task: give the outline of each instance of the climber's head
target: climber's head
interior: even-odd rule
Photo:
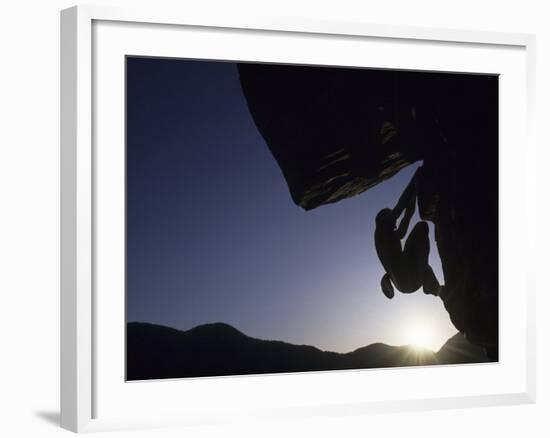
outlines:
[[[388,208],[384,208],[377,214],[375,219],[376,227],[379,228],[394,230],[396,225],[396,221],[392,210]]]

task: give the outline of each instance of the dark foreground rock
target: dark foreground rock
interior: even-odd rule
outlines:
[[[498,78],[494,76],[371,70],[260,64],[239,64],[241,84],[254,121],[282,170],[294,202],[307,210],[357,195],[390,177],[407,165],[422,159],[426,177],[417,195],[421,218],[435,223],[438,250],[441,258],[446,289],[442,299],[453,323],[472,342],[485,348],[492,359],[498,360]],[[389,208],[398,200],[388,200]]]
[[[311,346],[295,345],[279,341],[262,340],[249,337],[227,324],[219,323],[202,325],[187,331],[180,331],[167,327],[144,323],[128,323],[127,328],[127,380],[138,380],[191,377],[297,372],[389,367],[488,362],[484,350],[470,344],[459,334],[453,337],[436,353],[407,346],[396,347],[378,343],[367,346],[346,354],[323,351]]]

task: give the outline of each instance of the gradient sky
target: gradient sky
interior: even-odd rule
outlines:
[[[414,327],[420,323],[434,332],[432,347],[437,349],[456,332],[440,300],[421,291],[407,295],[396,292],[394,300],[386,300],[379,287],[383,271],[374,249],[374,217],[381,208],[394,206],[418,165],[411,166],[387,181],[356,197],[306,212],[292,202],[284,177],[253,122],[240,87],[236,65],[231,63],[142,58],[127,58],[127,320],[162,324],[185,330],[209,322],[226,322],[252,337],[313,345],[325,350],[345,352],[376,342],[398,345],[410,343]],[[440,263],[432,239],[431,264],[442,282]]]

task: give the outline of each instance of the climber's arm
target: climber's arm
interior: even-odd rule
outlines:
[[[399,225],[398,229],[396,230],[396,234],[399,239],[400,240],[404,238],[407,232],[410,222],[415,210],[416,196],[413,196],[410,200],[406,208],[404,216]]]
[[[415,210],[417,194],[416,191],[416,182],[419,172],[422,172],[420,167],[415,173],[404,191],[400,197],[398,202],[393,211],[394,217],[396,221],[401,215],[404,209],[405,211],[404,216],[399,225],[396,231],[396,235],[400,240],[404,238],[407,232],[411,220]]]
[[[393,214],[396,221],[399,218],[404,210],[410,208],[411,200],[415,200],[416,196],[416,180],[419,169],[418,169],[413,176],[411,180],[400,197],[397,204],[393,209]],[[414,203],[413,205],[413,212],[414,210]]]

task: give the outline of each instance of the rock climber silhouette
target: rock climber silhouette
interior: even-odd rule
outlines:
[[[430,248],[428,224],[424,221],[416,223],[402,248],[401,241],[407,233],[410,222],[416,207],[418,181],[423,177],[423,168],[419,167],[393,209],[387,208],[381,210],[377,215],[375,221],[375,245],[378,256],[386,272],[382,278],[381,283],[382,290],[386,297],[390,299],[394,296],[394,286],[403,293],[412,293],[422,287],[426,294],[439,295],[441,287],[428,261]],[[397,221],[404,211],[403,217],[397,228]]]

